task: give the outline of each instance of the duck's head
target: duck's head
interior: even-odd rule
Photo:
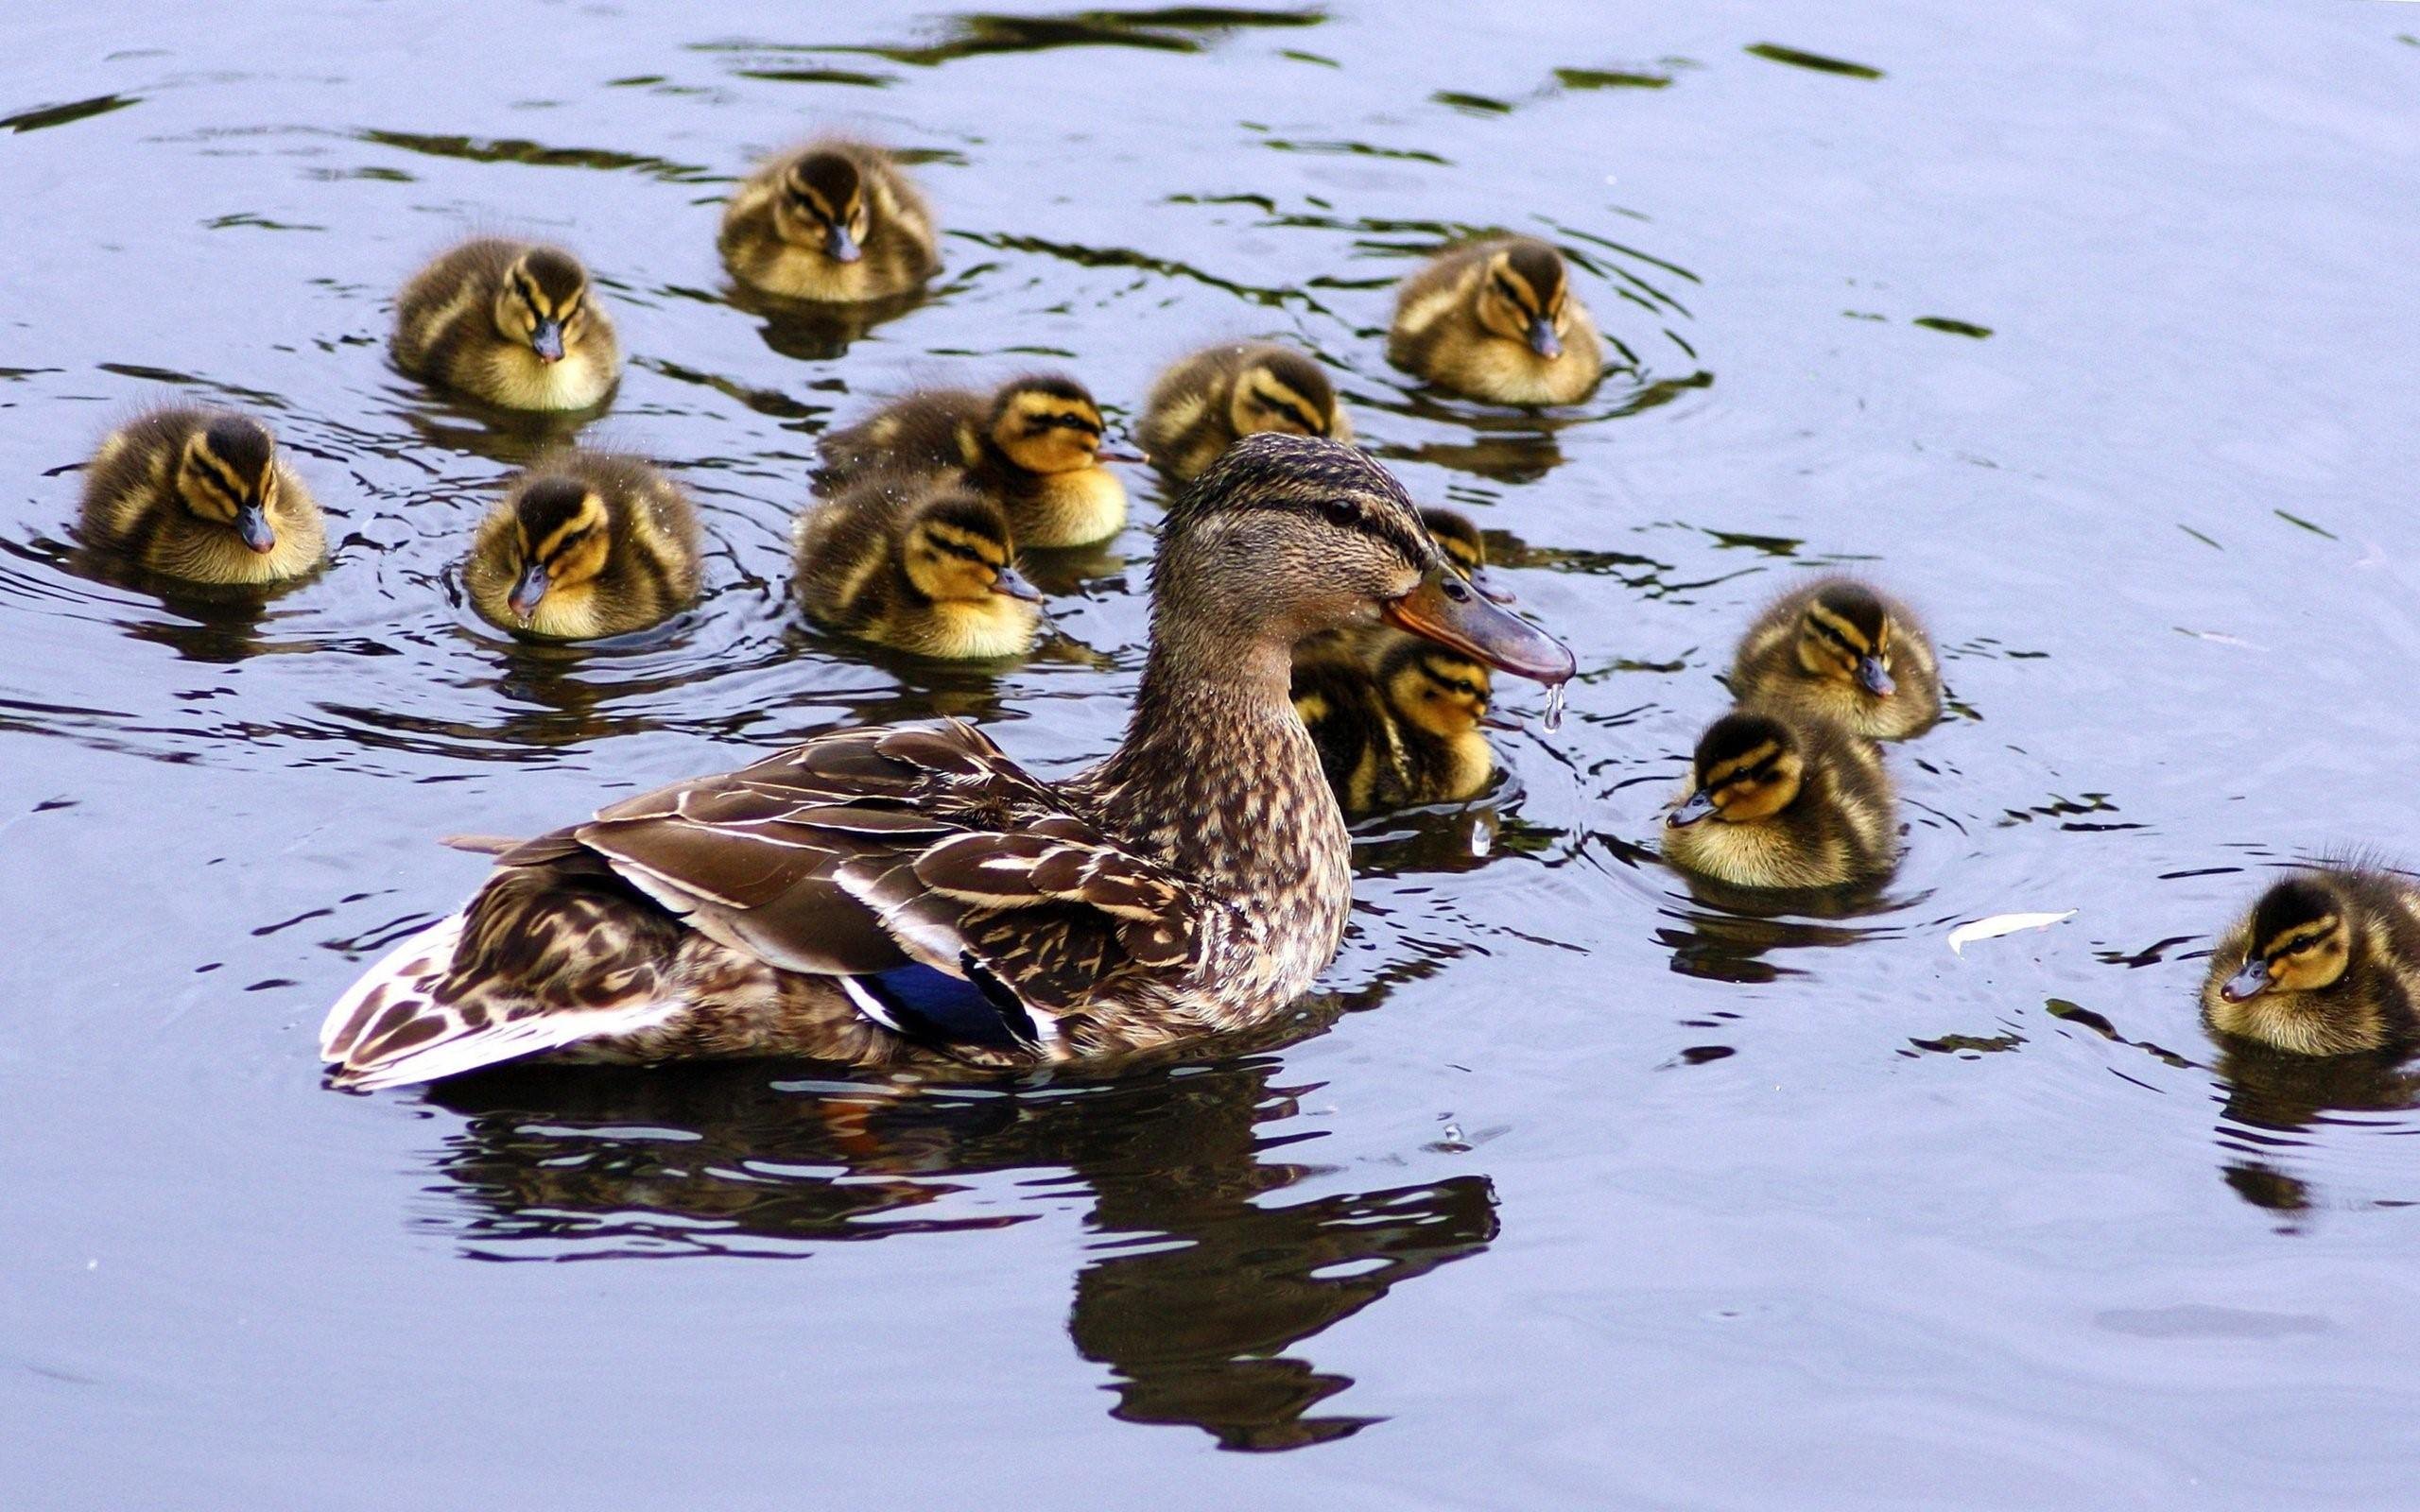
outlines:
[[[1281,661],[1303,639],[1329,631],[1390,625],[1490,666],[1557,686],[1575,671],[1569,649],[1479,595],[1452,565],[1394,478],[1364,453],[1334,441],[1262,432],[1240,439],[1188,486],[1170,507],[1153,569],[1155,630],[1165,642],[1183,637],[1210,643],[1217,657],[1233,663],[1235,643],[1275,648]]]
[[[535,247],[521,254],[509,267],[494,299],[492,317],[496,330],[509,341],[527,347],[542,363],[561,361],[569,347],[578,345],[589,322],[589,277],[583,266],[573,255],[557,248]]]
[[[528,626],[547,595],[592,582],[603,574],[613,553],[619,524],[614,507],[603,494],[571,476],[543,475],[525,480],[510,497],[513,526],[501,540],[510,558],[506,564],[515,581],[506,604],[522,627]]]
[[[2352,901],[2323,876],[2292,878],[2276,884],[2260,899],[2251,918],[2249,949],[2239,966],[2218,988],[2226,1003],[2239,1004],[2272,992],[2295,993],[2320,991],[2341,981],[2351,963],[2355,940]]]
[[[1256,350],[1235,381],[1229,405],[1229,421],[1237,436],[1267,432],[1342,439],[1341,427],[1347,432],[1333,386],[1315,361],[1288,348],[1271,347]]]
[[[1499,587],[1488,574],[1485,541],[1479,527],[1467,516],[1457,511],[1439,507],[1423,507],[1420,517],[1450,561],[1483,595],[1499,604],[1514,603],[1514,595]]]
[[[1038,475],[1070,472],[1097,466],[1103,460],[1140,460],[1132,454],[1104,446],[1106,427],[1098,405],[1084,387],[1062,375],[1024,376],[1003,385],[995,393],[985,431],[991,442],[1012,465]]]
[[[936,492],[916,505],[906,519],[900,539],[901,562],[914,588],[930,601],[981,602],[996,595],[1037,603],[1043,595],[1013,568],[1014,548],[1006,516],[995,503],[974,491],[954,488]]]
[[[1793,731],[1782,721],[1754,712],[1734,712],[1714,722],[1702,736],[1693,754],[1691,793],[1668,816],[1667,824],[1676,829],[1704,820],[1742,824],[1759,823],[1782,813],[1798,798],[1806,777],[1806,758]]]
[[[1565,261],[1560,251],[1549,244],[1530,237],[1510,240],[1488,257],[1476,296],[1476,312],[1480,324],[1494,335],[1523,342],[1540,357],[1550,360],[1562,356],[1563,337],[1570,324],[1570,301]]]
[[[1897,689],[1891,672],[1895,625],[1887,604],[1871,589],[1858,582],[1844,580],[1822,585],[1809,599],[1797,629],[1796,652],[1800,664],[1811,674],[1849,683],[1876,697],[1889,698]]]
[[[244,415],[217,416],[186,441],[177,462],[176,493],[187,512],[205,523],[233,530],[250,550],[265,556],[276,548],[277,539],[271,517],[278,504],[278,472],[273,437],[265,426]]]
[[[856,263],[862,255],[862,246],[871,230],[872,210],[858,164],[843,152],[815,148],[795,159],[783,175],[773,212],[777,230],[786,242],[819,248],[824,256],[838,263]]]
[[[1467,655],[1426,640],[1409,639],[1394,644],[1381,657],[1377,670],[1381,694],[1390,709],[1400,718],[1433,736],[1449,741],[1468,735],[1488,721],[1492,691],[1492,677],[1486,665]]]

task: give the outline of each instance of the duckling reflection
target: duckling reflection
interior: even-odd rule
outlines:
[[[2420,1109],[2420,1078],[2394,1050],[2376,1051],[2321,1057],[2294,1053],[2250,1041],[2232,1041],[2222,1048],[2214,1068],[2225,1098],[2215,1132],[2221,1179],[2245,1202],[2267,1211],[2296,1215],[2321,1205],[2318,1190],[2310,1180],[2288,1168],[2309,1143],[2303,1135],[2336,1113],[2399,1113]]]
[[[702,1068],[674,1075],[487,1075],[431,1090],[430,1097],[469,1119],[440,1158],[442,1177],[469,1215],[438,1220],[477,1259],[521,1260],[715,1254],[801,1255],[822,1244],[1011,1226],[1029,1215],[949,1200],[995,1175],[1071,1171],[1091,1193],[1098,1255],[1077,1274],[1069,1332],[1079,1354],[1111,1370],[1121,1421],[1198,1426],[1229,1449],[1277,1449],[1343,1437],[1374,1419],[1315,1410],[1353,1383],[1288,1350],[1423,1273],[1486,1248],[1498,1231],[1494,1189],[1481,1175],[1281,1204],[1267,1201],[1311,1177],[1315,1168],[1269,1159],[1269,1125],[1293,1117],[1307,1088],[1277,1085],[1278,1062],[1251,1057],[1055,1092],[908,1093],[841,1084],[785,1091],[759,1068]]]

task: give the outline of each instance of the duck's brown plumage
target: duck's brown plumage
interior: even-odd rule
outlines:
[[[87,542],[163,576],[211,586],[268,585],[295,577],[320,565],[327,552],[323,517],[308,490],[283,460],[269,429],[250,416],[196,407],[171,406],[150,411],[119,427],[104,439],[87,467],[78,529]],[[256,509],[272,537],[265,552],[246,541],[239,516],[246,507]]]
[[[568,250],[541,244],[482,236],[458,245],[419,270],[399,294],[390,353],[402,371],[499,407],[533,411],[581,410],[602,402],[617,379],[622,355],[612,323],[596,301],[585,267]],[[547,320],[560,321],[560,357],[547,358],[532,340]]]
[[[717,241],[727,266],[740,282],[776,295],[821,302],[861,303],[892,298],[920,288],[940,267],[934,222],[925,200],[888,151],[865,143],[829,137],[772,157],[760,164],[727,204]]]
[[[1350,898],[1346,831],[1287,694],[1291,646],[1311,630],[1387,613],[1488,642],[1508,665],[1567,678],[1568,655],[1460,586],[1391,477],[1362,455],[1331,443],[1260,436],[1235,449],[1172,507],[1153,572],[1152,644],[1125,739],[1106,761],[1058,784],[1030,778],[971,728],[854,730],[821,736],[737,771],[675,784],[605,808],[594,819],[504,850],[492,880],[463,914],[401,947],[337,1003],[322,1028],[322,1049],[342,1082],[365,1087],[416,1081],[531,1053],[639,1061],[704,1054],[786,1054],[867,1066],[1031,1063],[1138,1048],[1263,1022],[1300,993],[1338,948]]]

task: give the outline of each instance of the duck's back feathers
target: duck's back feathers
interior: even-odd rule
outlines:
[[[1117,846],[969,727],[867,730],[822,736],[736,772],[683,782],[613,805],[588,822],[510,850],[467,912],[381,962],[329,1015],[322,1049],[347,1085],[389,1085],[552,1049],[604,1059],[772,1053],[875,1065],[918,1051],[961,1060],[1010,1045],[1028,1057],[1120,1042],[1120,1010],[1153,997],[1153,979],[1184,973],[1214,927],[1203,895],[1158,863]],[[735,980],[764,1003],[757,1034],[729,1006]],[[910,966],[972,984],[974,994],[938,990]],[[720,1004],[711,1026],[692,1012],[707,997]],[[1137,1023],[1131,1037],[1148,1043],[1160,1032]],[[959,1042],[925,1042],[946,1029]]]

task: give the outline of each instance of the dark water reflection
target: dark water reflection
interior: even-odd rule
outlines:
[[[497,1074],[435,1091],[431,1101],[465,1117],[438,1158],[439,1187],[465,1211],[425,1220],[471,1258],[491,1261],[806,1257],[820,1246],[1008,1227],[1041,1214],[969,1211],[959,1201],[975,1177],[1008,1177],[1036,1203],[1080,1203],[1090,1259],[1076,1272],[1068,1331],[1077,1352],[1111,1371],[1120,1420],[1201,1427],[1229,1450],[1279,1450],[1341,1437],[1377,1420],[1322,1409],[1354,1383],[1306,1358],[1318,1334],[1407,1281],[1485,1248],[1497,1232],[1496,1197],[1484,1175],[1287,1201],[1288,1191],[1317,1173],[1303,1134],[1271,1134],[1318,1086],[1287,1084],[1277,1060],[1248,1057],[1071,1088],[907,1092],[778,1081],[752,1068],[665,1075]]]

